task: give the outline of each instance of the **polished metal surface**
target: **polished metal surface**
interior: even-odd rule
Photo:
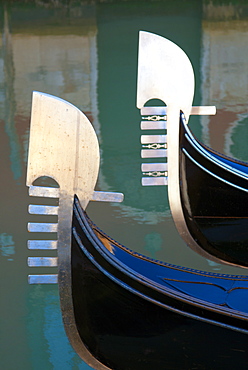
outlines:
[[[166,177],[168,176],[168,172],[166,171],[163,172],[159,171],[151,171],[149,172],[143,172],[143,176],[144,175],[151,177],[155,177],[166,176]]]
[[[216,113],[216,107],[214,106],[193,106],[191,109],[191,115],[215,115]]]
[[[58,213],[58,206],[53,206],[35,205],[29,205],[29,209],[28,210],[30,214],[51,215],[57,215]]]
[[[142,172],[157,171],[167,171],[168,167],[167,163],[143,163],[141,166],[141,170]]]
[[[183,118],[188,124],[189,114],[210,114],[214,115],[216,111],[215,107],[198,107],[192,108],[192,104],[194,91],[194,78],[192,66],[186,54],[179,48],[175,44],[173,47],[168,40],[163,41],[158,37],[152,48],[150,45],[156,36],[142,33],[141,36],[139,59],[138,88],[137,95],[137,106],[141,109],[141,103],[145,104],[148,99],[155,98],[160,99],[167,105],[166,110],[162,109],[150,109],[149,114],[167,114],[168,172],[168,193],[171,212],[177,229],[182,238],[193,250],[209,260],[219,264],[219,262],[233,264],[219,259],[218,259],[203,250],[193,238],[190,233],[184,218],[181,201],[180,191],[179,170],[179,124],[181,111],[183,114]],[[186,156],[203,170],[222,181],[230,185],[246,192],[247,190],[229,182],[210,172],[198,163],[184,150]],[[147,177],[142,179],[142,185],[158,184],[163,179],[160,177]],[[144,49],[147,54],[153,52],[158,56],[156,66],[159,68],[154,72],[154,65],[149,58],[145,59]],[[193,142],[194,147],[199,146],[188,131],[187,139]],[[164,84],[161,86],[161,81],[157,82],[158,80],[159,69]],[[153,95],[148,94],[144,91],[144,87],[149,90],[149,84]],[[247,178],[247,174],[237,171],[241,177]],[[144,70],[148,73],[143,76]],[[205,150],[201,148],[201,153]],[[154,51],[157,47],[157,53]],[[149,77],[149,69],[150,71],[150,80]],[[211,155],[207,155],[210,159]]]
[[[56,250],[57,248],[57,240],[28,240],[27,245],[28,249],[31,250]]]
[[[140,112],[142,116],[145,115],[147,116],[152,115],[163,115],[165,118],[167,114],[167,107],[165,106],[143,106],[140,110]]]
[[[77,194],[84,208],[86,207],[93,193],[97,177],[99,162],[99,150],[96,135],[90,123],[84,114],[71,104],[60,99],[44,93],[34,92],[32,105],[28,163],[27,174],[27,185],[32,186],[34,180],[42,176],[47,176],[52,178],[60,185],[60,199],[66,197],[71,197]]]
[[[167,141],[167,136],[165,135],[141,135],[141,142],[142,144],[153,143],[166,143]]]
[[[76,327],[72,302],[71,281],[71,231],[73,200],[76,193],[84,210],[94,195],[94,190],[97,179],[99,167],[99,146],[95,131],[88,119],[81,111],[71,104],[63,100],[50,95],[37,92],[33,93],[28,157],[27,178],[26,183],[31,189],[31,196],[48,196],[59,197],[58,224],[44,223],[29,223],[28,230],[32,232],[58,232],[57,252],[58,256],[58,279],[61,307],[64,326],[68,337],[75,350],[88,364],[97,369],[107,369],[91,355],[87,348],[83,344]],[[46,188],[32,187],[35,180],[44,176],[49,177],[56,181],[59,187],[51,190]],[[31,278],[31,283],[39,282],[41,278],[37,279]],[[36,261],[41,264],[41,259]]]
[[[144,158],[163,158],[167,157],[167,150],[165,149],[145,149],[141,150],[141,157]]]
[[[161,177],[155,178],[143,177],[142,180],[142,186],[157,186],[168,185],[168,181],[167,177]]]
[[[192,106],[191,108],[190,115],[215,115],[216,113],[216,107],[214,106]],[[167,107],[165,106],[160,106],[154,107],[156,106],[151,106],[149,107],[142,107],[141,110],[141,115],[166,115],[167,113]]]
[[[155,149],[155,150],[164,148],[167,149],[167,143],[162,143],[164,144],[158,143],[152,143],[150,144],[144,144],[143,143],[142,148],[151,149]]]
[[[168,151],[155,150],[152,154],[147,151],[142,151],[142,158],[151,158],[152,156],[167,157],[168,167],[168,189],[170,205],[174,220],[180,230],[181,228],[182,211],[180,205],[180,191],[178,181],[179,169],[178,165],[179,161],[178,143],[179,131],[179,122],[180,112],[183,112],[187,121],[191,112],[194,90],[194,73],[190,62],[186,54],[174,43],[158,35],[147,32],[141,31],[139,35],[138,69],[137,88],[137,108],[142,109],[141,114],[144,115],[144,106],[150,99],[160,99],[166,106],[166,110],[162,108],[162,114],[166,113],[167,125],[167,135]],[[159,178],[146,178],[142,181],[142,185],[146,185],[154,180],[164,181]],[[152,114],[158,114],[156,110]],[[155,153],[161,151],[161,154]]]
[[[145,116],[147,117],[141,117],[144,118],[149,121],[154,121],[154,122],[163,120],[166,121],[167,119],[167,115],[159,115],[159,113],[154,110],[154,113],[156,114]],[[159,110],[162,111],[163,113],[163,110]],[[166,111],[167,113],[167,108]]]
[[[186,243],[193,249],[198,252],[200,248],[195,240],[191,237],[184,219],[181,202],[179,175],[179,123],[181,111],[183,113],[186,124],[192,111],[192,104],[194,95],[194,72],[190,61],[185,53],[177,45],[166,39],[156,35],[146,32],[140,32],[138,68],[137,97],[137,108],[142,109],[141,114],[157,114],[160,112],[167,115],[167,134],[168,152],[166,150],[168,167],[168,192],[170,208],[174,222],[179,233]],[[143,106],[150,100],[155,98],[162,100],[167,108],[153,108],[149,110]],[[163,185],[163,177],[154,178],[146,177],[142,179],[142,185],[146,186],[159,184]],[[207,112],[215,113],[215,109],[211,107],[206,109],[202,108],[193,110],[195,114]],[[202,255],[210,259],[215,260],[208,254],[203,252]],[[149,153],[144,152],[144,158],[150,157]],[[155,62],[153,56],[156,55]]]
[[[58,261],[57,257],[28,257],[28,266],[31,267],[57,267],[58,263]]]
[[[123,201],[124,197],[124,196],[122,193],[112,192],[94,191],[90,200],[94,201],[111,202],[118,202],[118,203]]]
[[[155,121],[157,122],[151,121],[141,121],[141,126],[140,124],[141,130],[152,130],[156,129],[161,130],[162,128],[162,130],[167,128],[167,123],[164,121]]]
[[[28,276],[28,280],[29,284],[57,284],[58,282],[58,275],[56,274],[40,274],[38,275],[30,275]]]
[[[186,54],[174,43],[162,37],[152,33],[140,31],[139,36],[138,69],[137,94],[137,106],[140,110],[151,99],[159,99],[163,101],[167,107],[167,119],[169,122],[169,112],[172,108],[183,111],[188,121],[191,110],[194,91],[194,73],[190,62]]]
[[[151,32],[156,32],[178,43],[189,55],[198,80],[195,93],[195,105],[218,105],[218,115],[209,117],[195,116],[191,126],[195,135],[208,146],[222,153],[247,161],[248,157],[246,141],[248,129],[247,118],[248,91],[245,77],[248,70],[247,50],[248,26],[247,2],[241,0],[226,2],[219,2],[181,1],[145,1],[141,2],[125,1],[83,1],[52,1],[20,1],[14,0],[1,2],[2,16],[5,8],[9,15],[9,29],[2,23],[0,103],[1,129],[1,203],[2,209],[0,258],[1,291],[2,343],[0,352],[1,368],[6,369],[64,369],[90,370],[89,366],[79,359],[67,340],[62,324],[57,284],[38,286],[28,286],[26,276],[30,273],[42,273],[27,267],[24,262],[31,253],[26,249],[27,239],[35,236],[25,231],[27,219],[34,221],[35,216],[27,215],[28,203],[39,204],[35,199],[28,199],[25,185],[25,175],[30,119],[31,95],[33,90],[43,91],[60,97],[72,103],[88,114],[97,132],[103,157],[101,171],[104,181],[100,178],[98,190],[123,191],[126,199],[124,203],[112,204],[91,202],[88,211],[92,219],[110,235],[135,251],[167,262],[214,272],[243,274],[241,269],[213,263],[186,247],[184,241],[180,239],[171,219],[165,189],[161,187],[141,187],[141,163],[161,160],[140,159],[139,120],[134,104],[138,30],[145,28]],[[147,249],[147,239],[155,231],[163,242],[152,240],[153,250]],[[15,333],[15,345],[13,345],[13,333]],[[32,255],[41,255],[34,251]],[[47,216],[36,216],[40,219]]]
[[[60,189],[58,188],[48,187],[34,186],[30,185],[29,188],[29,195],[32,196],[43,197],[54,198],[58,198],[60,193]]]
[[[28,231],[31,232],[57,232],[58,230],[58,223],[28,223]]]

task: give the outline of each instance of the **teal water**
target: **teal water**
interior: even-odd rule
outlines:
[[[25,262],[30,254],[26,246],[29,237],[26,227],[31,218],[27,211],[28,204],[32,202],[28,196],[25,181],[32,91],[36,90],[55,95],[69,101],[85,112],[92,121],[99,138],[102,159],[97,189],[123,192],[126,198],[122,204],[89,204],[88,214],[103,230],[128,247],[146,255],[172,263],[215,272],[245,273],[242,269],[223,266],[209,261],[197,255],[188,248],[177,234],[169,211],[166,187],[141,187],[140,128],[140,115],[135,105],[136,91],[138,31],[145,30],[165,36],[179,45],[189,56],[195,71],[196,87],[194,105],[217,105],[217,117],[192,117],[190,124],[195,134],[206,143],[219,151],[248,161],[248,105],[247,75],[248,6],[237,2],[223,2],[177,1],[147,1],[79,2],[58,2],[56,6],[49,2],[0,2],[1,35],[0,48],[0,161],[1,174],[0,191],[1,206],[0,223],[0,341],[0,365],[3,370],[56,369],[89,369],[72,349],[65,335],[61,319],[57,286],[28,286],[27,275],[34,272]]]

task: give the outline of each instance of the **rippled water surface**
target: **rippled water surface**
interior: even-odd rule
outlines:
[[[89,204],[88,214],[103,230],[128,247],[151,257],[175,264],[216,272],[245,273],[240,269],[223,266],[209,261],[193,253],[178,236],[171,218],[165,187],[142,187],[140,166],[142,162],[140,155],[140,115],[136,107],[136,87],[138,30],[145,30],[164,36],[178,44],[188,55],[194,67],[196,83],[194,105],[217,105],[218,115],[210,117],[193,117],[190,124],[195,134],[203,141],[215,149],[228,155],[248,161],[248,63],[247,55],[248,39],[248,5],[238,5],[238,1],[225,5],[196,1],[142,1],[66,2],[28,2],[0,2],[1,29],[0,50],[0,154],[1,177],[0,251],[1,329],[0,361],[2,369],[10,370],[15,369],[89,369],[72,350],[65,335],[61,319],[57,286],[28,286],[27,275],[33,273],[26,263],[29,252],[26,247],[29,236],[25,226],[31,219],[27,212],[29,199],[25,182],[32,91],[36,90],[51,94],[67,100],[85,112],[92,122],[98,135],[101,152],[101,167],[97,186],[99,190],[124,192],[126,198],[122,204]],[[52,272],[48,269],[41,272]]]

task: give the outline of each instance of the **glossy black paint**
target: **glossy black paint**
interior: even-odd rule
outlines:
[[[181,202],[185,220],[188,229],[192,237],[201,248],[213,256],[221,260],[240,266],[248,267],[248,165],[238,160],[232,159],[213,151],[201,143],[190,133],[189,128],[185,125],[183,120],[181,120],[180,131],[180,179]]]
[[[103,364],[115,370],[214,369],[246,369],[248,361],[248,308],[247,304],[248,278],[244,276],[221,275],[187,269],[153,260],[129,250],[105,235],[89,220],[75,198],[73,217],[72,240],[72,288],[73,306],[76,324],[81,340],[95,358]]]

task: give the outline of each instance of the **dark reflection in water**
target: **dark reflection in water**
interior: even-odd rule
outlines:
[[[60,313],[57,286],[27,286],[27,274],[34,272],[26,267],[26,259],[30,254],[25,246],[29,237],[25,226],[31,219],[27,212],[28,203],[32,202],[27,195],[25,179],[32,90],[37,90],[58,96],[71,102],[85,112],[92,121],[99,138],[102,159],[98,185],[98,189],[124,192],[125,196],[124,204],[90,204],[88,211],[93,220],[104,230],[120,242],[139,252],[168,262],[206,270],[239,273],[245,270],[223,266],[206,260],[188,249],[178,235],[170,216],[166,187],[141,187],[140,128],[140,115],[135,106],[136,88],[138,31],[143,30],[154,32],[171,39],[186,51],[194,67],[196,82],[194,105],[216,105],[218,110],[217,117],[193,117],[190,122],[192,128],[198,137],[213,148],[232,156],[248,160],[247,144],[248,134],[247,80],[248,72],[247,51],[248,29],[248,5],[216,5],[212,2],[203,4],[199,1],[144,1],[80,2],[55,3],[42,1],[34,2],[0,3],[1,19],[0,66],[0,156],[1,176],[0,189],[1,205],[0,242],[1,300],[1,364],[4,369],[32,369],[88,369],[71,348],[64,333]],[[51,271],[47,269],[35,273]],[[37,256],[43,254],[32,252]]]

